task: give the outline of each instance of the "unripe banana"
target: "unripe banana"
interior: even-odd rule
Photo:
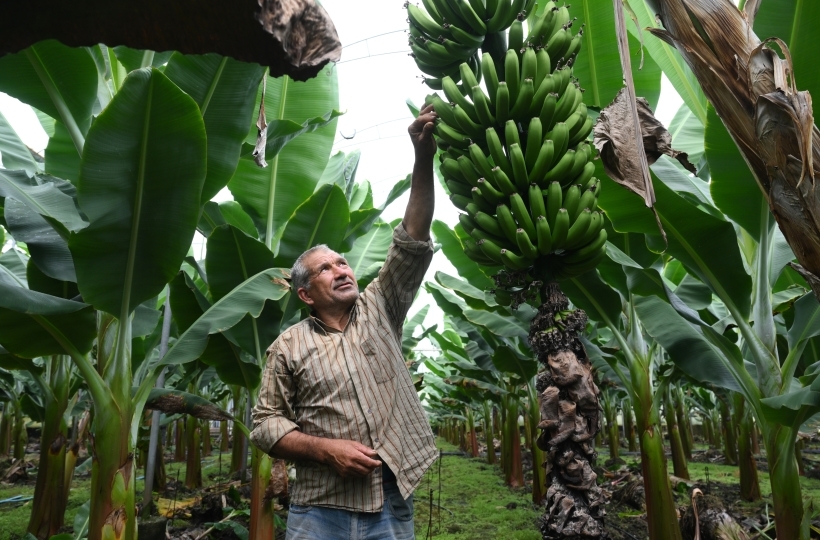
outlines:
[[[448,100],[453,103],[461,106],[473,122],[477,122],[478,120],[474,106],[462,93],[452,78],[448,76],[443,78],[443,90]]]
[[[436,113],[446,124],[453,126],[457,125],[454,113],[454,106],[449,103],[444,101],[438,94],[432,94],[430,97],[430,103],[433,104]]]
[[[551,58],[559,59],[564,58],[562,54],[568,47],[571,37],[567,30],[563,27],[558,29],[547,42],[546,48]]]
[[[510,106],[511,98],[508,85],[506,82],[500,82],[497,89],[495,105],[496,111],[496,122],[504,124],[510,117]]]
[[[533,98],[534,91],[533,80],[530,78],[526,78],[520,86],[519,94],[514,106],[510,112],[510,117],[517,121],[522,120],[528,115]]]
[[[454,58],[468,58],[474,54],[477,50],[475,47],[462,45],[453,40],[445,38],[441,40],[441,46],[447,51],[448,55]]]
[[[486,178],[492,176],[492,166],[481,149],[477,144],[471,144],[468,148],[469,155],[472,163],[478,171],[482,177]]]
[[[482,57],[481,68],[491,106],[495,107],[495,102],[499,81],[494,61],[490,53],[484,53]]]
[[[534,80],[534,86],[536,89],[529,111],[529,116],[539,116],[542,109],[544,101],[550,93],[554,93],[556,84],[555,76],[548,74],[543,77],[541,81],[536,84]]]
[[[460,11],[461,16],[467,23],[474,34],[481,35],[486,34],[487,30],[486,26],[479,15],[473,8],[471,4],[468,0],[456,0],[456,3]],[[483,5],[479,0],[478,4],[482,5],[482,13],[483,11]]]
[[[522,255],[524,257],[528,259],[536,259],[538,256],[538,250],[532,242],[526,232],[523,228],[518,228],[516,234],[517,244]]]
[[[580,213],[570,227],[565,243],[565,247],[568,251],[578,246],[580,241],[588,229],[591,222],[591,218],[592,214],[589,210],[585,208]]]
[[[470,216],[468,214],[460,213],[458,218],[460,223],[462,227],[468,234],[478,226],[475,220]]]
[[[490,102],[489,100],[482,90],[480,86],[477,85],[472,88],[472,96],[477,115],[483,127],[486,128],[495,124],[495,119],[490,109]]]
[[[438,24],[426,13],[417,6],[409,2],[407,5],[409,22],[434,39],[437,39],[442,36],[448,36],[451,34],[442,25]]]
[[[508,206],[504,204],[499,204],[496,209],[496,213],[499,226],[507,239],[511,242],[516,242],[516,231],[518,227],[515,222],[514,218]]]
[[[548,255],[552,250],[551,232],[549,226],[547,218],[544,216],[538,216],[535,223],[537,238],[538,250],[541,255]]]
[[[579,184],[584,188],[594,174],[595,166],[591,161],[587,161],[583,168],[576,178],[571,182],[574,184]]]
[[[517,99],[520,86],[520,72],[518,55],[516,51],[511,49],[506,52],[504,60],[505,81],[507,84],[510,103],[515,103]]]
[[[451,193],[461,195],[465,197],[471,197],[471,191],[472,187],[465,183],[463,183],[453,180],[444,180],[447,187]]]
[[[506,196],[495,188],[486,178],[480,178],[478,181],[478,188],[486,200],[495,206],[506,199]]]
[[[513,175],[512,167],[504,152],[504,150],[499,138],[494,128],[491,127],[486,130],[486,141],[495,165],[501,167],[502,171],[509,177]]]
[[[551,37],[562,27],[569,22],[570,18],[570,14],[567,6],[562,6],[557,9],[552,21],[552,26],[548,30],[547,37]]]
[[[416,41],[411,39],[409,43],[414,58],[427,64],[434,67],[441,67],[450,65],[455,60],[446,53],[446,50],[444,57],[428,50],[436,43],[432,40],[428,40],[422,44]]]
[[[460,156],[456,161],[460,172],[464,180],[473,187],[479,186],[477,182],[480,177],[479,173],[476,171],[472,161],[469,157],[464,156]]]
[[[533,219],[537,219],[540,216],[546,216],[546,211],[544,199],[541,189],[534,183],[529,186],[528,192],[530,215]]]
[[[580,93],[580,92],[575,84],[570,84],[557,103],[555,113],[555,118],[556,122],[561,122],[567,120],[572,113],[574,112],[576,104],[576,95]]]
[[[478,85],[479,83],[474,74],[472,69],[468,63],[465,62],[460,65],[460,72],[462,83],[467,90],[467,95],[472,95],[472,88]]]
[[[470,140],[462,133],[452,128],[442,121],[436,123],[434,130],[434,133],[443,139],[448,144],[456,148],[465,149],[470,145]]]
[[[594,123],[593,119],[591,117],[587,117],[584,122],[583,126],[577,132],[574,136],[571,137],[569,142],[570,146],[573,146],[588,138],[589,135],[592,131]]]
[[[445,179],[453,179],[461,183],[468,183],[459,166],[457,161],[448,157],[447,157],[441,162],[440,169]]]
[[[461,195],[455,194],[451,194],[450,199],[451,201],[458,209],[466,211],[468,204],[472,203],[472,199]]]
[[[499,287],[495,290],[494,297],[497,304],[503,306],[510,306],[512,302],[512,296],[509,291],[506,290]]]
[[[443,86],[441,78],[429,77],[423,77],[423,81],[430,89],[435,90],[442,90]]]
[[[478,264],[488,266],[494,266],[499,264],[499,262],[487,257],[474,241],[466,240],[463,244],[465,254],[472,260]]]
[[[422,0],[422,4],[430,18],[434,20],[437,24],[442,25],[445,23],[444,19],[439,13],[434,4],[431,0]]]
[[[594,239],[595,239],[604,226],[604,218],[602,212],[591,212],[591,216],[590,223],[587,230],[579,240],[576,246],[583,246],[589,243]]]
[[[509,147],[510,155],[510,160],[517,189],[521,192],[526,192],[530,183],[524,156],[518,143],[514,143]]]
[[[572,185],[567,190],[563,198],[563,206],[567,211],[571,224],[572,218],[575,214],[580,201],[581,189],[579,185]]]
[[[535,86],[535,82],[537,75],[537,69],[538,65],[536,51],[531,47],[527,47],[524,52],[521,58],[521,75],[522,81],[528,79],[532,79],[533,81],[534,88],[538,88]]]
[[[478,207],[480,211],[487,213],[492,213],[496,203],[491,202],[488,197],[484,195],[480,188],[476,187],[471,188],[472,196],[472,200],[474,204]]]
[[[508,36],[508,44],[509,50],[514,50],[519,56],[523,45],[524,39],[523,24],[521,20],[517,18],[512,24],[509,29]]]
[[[544,130],[549,131],[553,130],[556,104],[557,104],[558,94],[554,93],[549,93],[544,100],[539,115],[539,119],[540,119]]]
[[[510,208],[514,217],[520,228],[525,230],[532,240],[536,240],[536,234],[534,224],[524,203],[519,193],[514,193],[510,198]]]
[[[537,49],[536,54],[536,76],[534,80],[535,88],[539,88],[544,79],[551,73],[552,68],[551,59],[546,49],[542,47]]]
[[[484,135],[484,130],[483,126],[473,122],[467,113],[461,106],[457,104],[454,109],[454,114],[456,121],[456,125],[473,140],[480,140]]]
[[[526,259],[506,249],[502,249],[500,253],[503,263],[508,267],[514,270],[523,270],[527,268],[532,264],[531,260]]]
[[[546,203],[547,213],[546,215],[548,219],[550,230],[554,229],[557,215],[563,204],[563,193],[559,182],[553,182],[548,185],[547,192]]]
[[[541,146],[535,163],[530,172],[530,179],[542,187],[547,185],[544,179],[552,164],[554,156],[554,142],[550,139],[545,139]]]
[[[451,146],[447,143],[439,138],[437,142],[440,146],[441,149],[445,151],[446,155],[451,158],[456,160],[460,157],[468,155],[465,150],[456,148]],[[434,134],[435,137],[435,131]]]
[[[472,197],[471,196],[470,201],[467,205],[466,205],[464,209],[470,216],[476,215],[480,210],[481,212],[481,208],[472,201]]]
[[[569,215],[565,208],[560,208],[556,218],[555,225],[552,229],[552,246],[553,250],[562,249],[564,245],[568,232],[570,223]]]
[[[597,178],[593,177],[589,179],[584,186],[584,191],[596,188],[596,183],[599,182]],[[596,198],[598,194],[596,190]]]
[[[607,233],[605,229],[601,229],[597,235],[590,242],[576,250],[563,257],[563,262],[568,263],[573,263],[585,260],[592,256],[605,245],[607,237]]]
[[[506,146],[509,151],[510,146],[515,143],[520,145],[520,141],[518,127],[517,123],[513,120],[510,120],[505,123],[504,127],[504,131]]]
[[[575,178],[577,178],[587,163],[587,159],[586,154],[582,151],[575,151],[574,159],[569,171],[566,173],[564,182],[561,183],[564,186],[571,184]]]
[[[500,0],[498,3],[498,7],[487,22],[487,33],[495,33],[507,27],[509,24],[510,15],[515,15],[513,12],[513,5],[507,0]]]
[[[587,161],[591,161],[594,159],[594,155],[593,151],[592,146],[589,142],[583,142],[583,143],[576,145],[575,148],[576,151],[583,151],[586,155]]]
[[[565,279],[579,276],[595,268],[606,256],[606,243],[601,248],[586,260],[576,263],[563,263],[556,273],[555,278],[558,279]]]
[[[528,171],[532,171],[541,149],[543,138],[542,124],[538,117],[533,117],[530,122],[527,134],[525,152],[525,158]]]
[[[457,42],[465,46],[477,48],[483,44],[484,36],[475,35],[467,32],[455,24],[451,24],[448,28],[453,39]]]
[[[553,74],[556,78],[557,85],[554,91],[558,94],[562,96],[565,92],[571,80],[572,72],[572,67],[565,65],[559,69],[556,69]]]
[[[567,50],[564,54],[564,57],[569,61],[573,60],[579,51],[582,43],[583,33],[583,28],[581,28],[572,39],[569,46]]]
[[[499,190],[507,196],[509,196],[517,192],[517,189],[508,176],[499,166],[492,169],[493,177],[493,183]]]
[[[490,240],[485,240],[483,239],[476,242],[477,245],[485,255],[494,261],[503,264],[504,260],[501,256],[501,248],[496,244]]]
[[[568,131],[565,124],[562,122],[557,122],[549,133],[544,136],[553,140],[555,145],[555,153],[556,159],[565,155],[568,149]]]
[[[575,112],[573,112],[565,122],[566,123],[570,140],[583,126],[584,122],[586,118],[586,112],[584,109],[583,114],[581,110],[579,110],[583,107],[579,107]]]
[[[497,220],[488,214],[483,212],[478,212],[474,218],[477,225],[487,233],[496,237],[503,238],[504,234],[499,226]]]
[[[566,177],[567,173],[573,165],[575,156],[575,151],[569,150],[547,174],[545,175],[544,180],[545,183],[550,183],[554,181],[566,181]]]

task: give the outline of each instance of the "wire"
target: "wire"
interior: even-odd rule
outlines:
[[[380,34],[375,35],[343,46],[342,49],[360,43],[379,37],[396,33],[401,32],[406,32],[405,28],[404,29],[396,30]]]
[[[342,60],[335,65],[338,65],[344,63],[351,62],[359,60],[386,55],[399,54],[405,54],[409,52],[406,50],[399,51],[394,51],[385,53],[373,54],[367,54],[369,55],[347,60]]]

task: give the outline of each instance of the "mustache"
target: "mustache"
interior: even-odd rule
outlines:
[[[355,286],[356,284],[355,280],[348,278],[344,278],[344,279],[334,284],[334,289],[341,287],[341,286],[349,284]]]

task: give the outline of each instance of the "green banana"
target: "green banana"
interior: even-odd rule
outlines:
[[[562,27],[557,30],[548,41],[546,45],[547,51],[551,58],[562,59],[562,52],[568,47],[571,37],[567,29]]]
[[[542,215],[537,217],[535,225],[536,229],[538,248],[539,253],[542,255],[548,255],[552,250],[552,246],[551,233],[547,218]]]
[[[444,19],[439,13],[432,1],[433,0],[422,0],[422,3],[427,13],[437,24],[442,25],[445,23]]]
[[[593,119],[591,117],[587,117],[584,122],[583,125],[574,136],[571,137],[569,142],[570,146],[573,146],[588,138],[589,135],[592,131],[594,123]]]
[[[550,230],[554,229],[557,215],[563,204],[563,193],[559,182],[553,182],[548,185],[546,200],[547,214],[546,214],[549,224]]]
[[[457,124],[454,112],[454,107],[445,101],[437,94],[433,94],[431,98],[431,102],[437,115],[446,123],[451,126],[456,126]]]
[[[460,13],[462,17],[473,31],[476,34],[484,35],[487,31],[486,25],[473,8],[471,4],[468,0],[456,0]],[[482,13],[483,11],[483,5],[480,0],[478,0],[478,4],[482,5]]]
[[[497,9],[491,16],[486,25],[487,27],[487,33],[495,33],[500,31],[509,25],[510,14],[513,13],[513,6],[509,0],[499,0]]]
[[[532,78],[526,78],[522,83],[520,87],[519,93],[514,106],[510,112],[510,116],[517,121],[520,120],[527,116],[533,99],[534,87]]]
[[[459,156],[456,161],[461,175],[466,182],[474,187],[478,186],[477,182],[480,177],[479,173],[476,170],[471,159],[465,156]]]
[[[461,106],[473,122],[478,122],[478,118],[473,104],[462,94],[454,80],[449,76],[443,78],[443,90],[449,102]]]
[[[537,49],[536,54],[536,76],[534,81],[536,89],[539,88],[546,76],[550,74],[552,69],[551,63],[551,59],[545,48],[542,47]]]
[[[536,259],[538,256],[538,250],[532,242],[526,232],[523,228],[518,228],[516,234],[517,244],[523,257],[530,259]]]
[[[470,140],[462,133],[452,128],[442,121],[440,121],[435,124],[434,133],[440,137],[449,144],[457,148],[462,148],[466,149],[470,144]]]
[[[504,234],[502,235],[505,237],[511,242],[516,243],[516,231],[518,227],[515,222],[514,218],[508,206],[504,204],[499,204],[496,210],[496,214],[499,226]]]
[[[527,134],[525,152],[525,158],[527,167],[529,171],[532,171],[541,149],[543,138],[542,124],[538,117],[533,117],[530,122]]]
[[[570,140],[583,126],[584,122],[586,118],[586,110],[582,111],[580,110],[581,108],[586,109],[587,108],[581,104],[582,106],[577,108],[575,112],[573,112],[565,122],[566,123]]]
[[[504,66],[505,80],[508,90],[510,103],[515,103],[518,97],[520,85],[520,72],[518,55],[516,51],[511,49],[506,52],[504,60]]]
[[[506,145],[508,152],[510,145],[515,144],[520,144],[520,140],[518,127],[517,123],[513,120],[508,120],[504,126],[504,133]]]
[[[483,126],[472,121],[470,117],[467,113],[461,106],[457,104],[454,109],[454,114],[456,121],[456,125],[472,139],[475,140],[481,140],[484,135],[484,130]]]
[[[447,51],[447,53],[453,57],[466,59],[476,53],[477,48],[458,43],[450,39],[445,38],[440,41],[442,47]]]
[[[466,156],[466,152],[462,149],[459,149],[451,146],[447,143],[439,138],[438,137],[437,142],[442,150],[446,152],[447,156],[453,159],[457,159],[462,156]],[[434,136],[435,138],[435,131]]]
[[[587,161],[591,161],[594,159],[594,155],[591,143],[585,141],[582,143],[575,146],[576,151],[583,151],[587,156]]]
[[[445,180],[445,184],[446,184],[450,192],[461,195],[467,197],[471,197],[471,187],[467,184],[463,183],[453,180]]]
[[[493,182],[496,187],[508,197],[517,191],[516,187],[509,178],[509,177],[499,166],[492,169],[493,177]]]
[[[524,155],[518,143],[512,143],[509,148],[510,160],[516,185],[519,191],[525,192],[530,183]]]
[[[538,66],[536,51],[531,47],[527,47],[524,52],[521,58],[521,80],[532,79],[534,88],[537,75],[537,64]]]
[[[477,48],[483,44],[484,36],[477,36],[465,31],[455,24],[450,24],[448,29],[453,40],[465,46]]]
[[[473,71],[468,63],[464,61],[459,67],[462,82],[465,87],[468,91],[468,95],[471,95],[473,87],[477,86],[479,83]]]
[[[460,223],[462,227],[468,234],[474,229],[478,226],[475,220],[470,216],[468,214],[460,213],[458,218]]]
[[[506,249],[501,249],[500,254],[503,263],[508,267],[514,270],[523,270],[527,268],[532,264],[531,260],[526,259]]]
[[[484,93],[480,86],[477,85],[472,88],[472,95],[473,101],[477,115],[483,127],[486,128],[494,125],[495,119],[490,109],[490,101]]]
[[[472,203],[472,199],[467,199],[469,198],[456,194],[452,194],[450,197],[451,202],[460,210],[466,210],[468,204]]]
[[[510,105],[511,99],[507,82],[499,82],[496,95],[495,107],[496,109],[496,122],[504,124],[510,117]]]
[[[551,36],[562,27],[567,24],[570,20],[570,14],[568,8],[569,7],[565,5],[558,8],[553,18],[552,25],[547,35]]]
[[[499,287],[500,288],[495,289],[494,295],[494,299],[497,304],[503,306],[510,306],[512,303],[512,296],[510,292],[506,290]]]
[[[565,263],[559,268],[556,274],[556,279],[565,279],[581,275],[593,269],[603,260],[606,255],[606,243],[601,248],[601,249],[588,259],[582,262],[569,264]]]
[[[520,194],[516,193],[510,196],[510,208],[514,217],[520,228],[525,230],[532,240],[536,239],[534,224]]]
[[[583,27],[573,37],[569,45],[568,49],[564,52],[564,56],[568,61],[574,59],[580,49],[582,41],[583,33]]]
[[[457,28],[462,29],[468,26],[459,11],[457,7],[452,6],[448,0],[432,0],[435,6],[435,7],[446,23],[450,24],[450,28]]]
[[[552,168],[544,177],[544,183],[550,183],[554,181],[566,181],[566,175],[574,163],[575,154],[575,150],[568,150],[564,155]]]
[[[500,247],[514,247],[501,238],[496,236],[488,233],[479,226],[470,232],[470,237],[474,239],[477,242],[481,240],[485,240],[490,241]]]
[[[580,198],[579,203],[578,210],[576,211],[576,215],[586,209],[592,211],[593,209],[592,207],[595,201],[596,197],[596,191],[593,189],[588,189],[583,192]]]
[[[552,229],[552,246],[553,250],[562,249],[568,233],[570,222],[568,213],[565,208],[561,208],[556,216],[555,225]]]
[[[471,189],[472,195],[472,200],[475,205],[478,206],[479,210],[488,213],[492,213],[495,206],[493,202],[483,193],[479,187],[474,187]]]
[[[461,170],[459,163],[455,160],[447,157],[440,163],[440,169],[445,179],[453,179],[460,183],[468,183],[467,179]]]
[[[549,93],[544,99],[541,109],[538,115],[543,127],[544,131],[552,131],[554,124],[554,119],[556,104],[557,104],[558,94],[554,93]]]
[[[435,22],[427,13],[417,6],[411,3],[407,3],[408,16],[411,24],[415,26],[432,38],[436,39],[442,36],[448,37],[451,33],[441,25]]]
[[[423,81],[430,89],[435,90],[442,90],[442,80],[438,78],[432,77],[423,77]]]
[[[604,222],[604,218],[602,212],[591,212],[591,219],[587,230],[579,240],[576,246],[584,246],[596,238],[600,231],[603,230]]]
[[[555,113],[555,118],[556,122],[561,122],[567,120],[572,113],[574,112],[576,103],[575,104],[576,93],[580,93],[576,85],[574,84],[569,84],[566,90],[557,103]]]
[[[494,205],[496,205],[506,199],[505,195],[499,191],[485,178],[480,178],[477,186],[481,193],[487,201]]]
[[[529,111],[530,116],[538,116],[543,106],[544,101],[550,93],[553,93],[556,81],[554,76],[550,74],[546,74],[539,82],[534,81],[534,86],[536,89]]]
[[[565,181],[561,184],[564,186],[571,184],[575,178],[577,178],[588,162],[586,155],[583,151],[576,151],[572,165],[565,176]]]
[[[584,188],[594,174],[595,166],[591,161],[587,161],[583,168],[576,178],[571,182],[574,184],[579,184]]]
[[[499,226],[497,220],[488,214],[483,212],[478,212],[474,218],[477,225],[487,233],[496,237],[503,238],[504,234]]]
[[[567,190],[563,198],[563,207],[566,209],[571,223],[580,202],[581,188],[579,185],[572,185]]]
[[[447,66],[453,62],[453,59],[447,55],[443,56],[437,55],[428,50],[429,44],[434,44],[433,40],[427,40],[424,46],[412,40],[408,43],[415,58],[431,66],[438,67]]]
[[[550,133],[544,136],[553,140],[555,145],[555,154],[556,158],[564,156],[568,149],[568,141],[569,137],[566,125],[562,122],[557,122],[552,129]]]
[[[469,258],[478,264],[489,266],[493,266],[499,264],[499,262],[489,258],[481,250],[475,242],[471,241],[464,241],[464,252]]]
[[[458,72],[458,60],[445,66],[434,66],[427,63],[418,58],[415,58],[416,64],[420,71],[434,78],[443,78],[449,76],[455,76]]]
[[[565,242],[565,248],[569,250],[574,248],[578,245],[580,240],[586,232],[591,222],[591,212],[587,209],[583,209],[569,228]]]
[[[554,142],[550,139],[545,139],[540,148],[535,163],[530,171],[530,179],[542,187],[546,185],[544,178],[551,167],[554,155]]]
[[[508,33],[508,44],[509,50],[514,50],[519,56],[524,42],[523,22],[517,17],[510,27]]]
[[[470,199],[470,202],[466,204],[466,205],[464,209],[470,216],[474,216],[477,212],[481,211],[481,208],[477,205]]]
[[[574,263],[584,261],[591,257],[605,245],[607,237],[606,229],[600,229],[597,235],[588,243],[564,256],[562,262],[567,263]]]
[[[542,192],[538,185],[533,183],[534,184],[530,184],[528,193],[529,197],[530,214],[533,219],[536,219],[540,216],[546,216],[546,211],[545,204]]]
[[[595,177],[592,177],[584,186],[584,190],[596,189],[597,190],[599,188],[595,185],[600,181]],[[598,194],[596,190],[596,198]]]
[[[490,240],[485,240],[483,239],[476,242],[477,245],[484,254],[485,255],[492,260],[498,263],[504,263],[504,260],[501,256],[501,248],[496,244]]]
[[[487,178],[492,176],[492,166],[479,146],[474,143],[468,147],[469,156],[473,164],[482,177]]]
[[[528,34],[528,41],[539,46],[543,45],[543,40],[546,32],[551,29],[554,16],[555,6],[554,2],[548,2],[544,9],[543,13],[532,25]]]
[[[484,53],[482,57],[481,67],[484,80],[491,106],[495,107],[495,102],[499,81],[494,61],[490,53]]]
[[[572,72],[572,67],[565,65],[559,69],[556,69],[552,74],[557,76],[557,81],[558,85],[554,91],[560,95],[564,94],[571,80]]]
[[[485,131],[487,144],[490,153],[496,166],[500,167],[508,177],[513,176],[513,171],[510,163],[504,152],[504,150],[497,133],[494,128],[490,127]]]

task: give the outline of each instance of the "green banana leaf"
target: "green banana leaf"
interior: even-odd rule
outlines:
[[[443,253],[456,269],[459,275],[466,280],[473,286],[482,290],[490,289],[494,287],[494,282],[482,271],[482,267],[466,256],[463,246],[456,233],[443,222],[438,220],[434,220],[431,227],[436,243],[441,244]]]
[[[368,268],[374,265],[381,265],[386,259],[393,235],[393,228],[387,223],[382,221],[375,223],[365,235],[359,237],[354,243],[351,249],[344,254],[357,279],[361,277]]]
[[[514,374],[524,381],[528,381],[534,377],[537,373],[539,368],[538,362],[531,357],[527,359],[508,346],[501,346],[496,349],[492,355],[492,363],[500,372],[508,374]]]
[[[37,172],[42,172],[43,166],[35,160],[31,152],[28,148],[22,141],[2,113],[0,113],[0,162],[5,169],[20,169],[25,170],[27,174],[32,175]]]
[[[66,47],[53,39],[38,43],[18,53],[0,57],[0,90],[62,122],[72,134],[77,155],[82,152],[82,140],[90,125],[92,110],[97,98],[97,68],[87,49]]]
[[[79,176],[81,157],[77,150],[68,130],[63,123],[59,121],[54,121],[54,134],[50,137],[44,152],[45,164],[45,169],[46,173],[71,182],[76,183]]]
[[[321,187],[298,207],[285,225],[281,238],[277,260],[279,266],[291,266],[304,251],[318,244],[326,244],[329,248],[339,251],[348,225],[350,221],[350,215],[347,201],[343,192],[337,185],[326,185]]]
[[[213,54],[194,56],[185,55],[175,52],[170,58],[164,72],[168,78],[195,100],[202,114],[208,138],[207,173],[202,193],[202,202],[208,201],[227,185],[238,165],[241,147],[247,135],[252,118],[255,95],[264,74],[264,68],[256,64],[250,64]]]
[[[154,67],[159,68],[168,62],[172,55],[171,51],[157,53],[152,51],[134,49],[124,46],[117,46],[112,49],[118,62],[129,72],[146,67]]]
[[[54,297],[19,287],[10,286],[0,281],[0,345],[14,355],[29,358],[67,353],[59,339],[67,339],[79,353],[84,354],[90,351],[96,335],[96,316],[92,307],[87,304]]]
[[[637,17],[639,26],[643,34],[643,42],[646,50],[658,65],[686,104],[702,124],[706,124],[706,115],[707,101],[697,80],[689,67],[683,60],[677,50],[671,47],[661,40],[651,35],[643,29],[658,27],[655,14],[645,0],[627,0],[628,4]],[[635,33],[635,25],[629,20],[627,27],[631,33]]]
[[[30,258],[13,247],[0,255],[0,281],[7,284],[26,288],[28,287],[26,273],[26,269]]]
[[[474,309],[491,311],[495,311],[508,316],[508,312],[499,306],[491,296],[486,294],[466,281],[454,277],[440,271],[435,274],[435,279],[439,284],[452,290],[461,296],[470,307]]]
[[[468,309],[468,306],[464,300],[450,290],[441,286],[436,283],[428,281],[424,283],[425,290],[433,296],[437,304],[445,314],[456,318],[463,315],[464,310]]]
[[[514,317],[506,316],[496,313],[487,311],[472,309],[465,309],[463,315],[467,320],[476,325],[483,326],[489,330],[495,335],[505,337],[518,337],[525,339],[528,334],[528,325],[519,320]]]
[[[615,329],[619,327],[622,308],[622,302],[618,293],[607,284],[603,282],[597,272],[593,270],[571,279],[562,281],[561,288],[574,305],[586,312],[591,319],[601,322]]]
[[[610,104],[623,86],[623,74],[616,35],[614,10],[612,2],[608,0],[582,0],[578,3],[574,3],[572,13],[578,20],[573,23],[573,27],[583,28],[583,37],[580,51],[573,65],[573,73],[582,83],[584,90],[584,103],[591,107],[602,108]],[[661,69],[649,54],[644,57],[643,71],[639,69],[641,56],[639,40],[629,35],[629,44],[633,76],[637,96],[646,98],[653,110],[656,108],[661,88]]]
[[[69,238],[82,297],[97,308],[121,317],[131,312],[143,301],[158,294],[177,272],[193,238],[200,211],[200,199],[206,168],[206,137],[204,124],[197,104],[157,69],[148,68],[132,72],[106,110],[99,116],[90,130],[83,157],[77,191],[80,208],[89,219],[91,225]]]
[[[32,259],[29,259],[26,269],[26,280],[30,289],[39,292],[60,298],[67,299],[71,299],[80,295],[76,282],[58,280],[45,275],[38,267]]]
[[[199,222],[196,229],[205,237],[209,237],[215,228],[224,225],[228,224],[240,230],[249,236],[258,239],[258,232],[252,218],[242,208],[236,201],[223,201],[219,203],[211,201],[205,203]]]
[[[805,295],[795,303],[794,321],[788,331],[787,337],[789,346],[789,350],[794,350],[805,341],[814,337],[820,335],[820,304],[812,293]]]
[[[265,158],[269,161],[267,168],[259,168],[250,155],[243,156],[228,186],[234,197],[264,227],[260,232],[274,253],[285,224],[298,206],[311,196],[327,164],[335,133],[335,111],[338,107],[338,93],[337,72],[330,65],[308,82],[295,82],[288,77],[268,78],[265,99],[265,108],[268,124],[268,145]],[[254,118],[246,139],[249,145],[255,145],[257,132]]]
[[[756,240],[760,240],[762,215],[768,217],[769,212],[768,204],[748,166],[728,132],[712,106],[709,105],[705,134],[705,153],[709,166],[711,175],[710,190],[716,206],[727,216],[742,227]]]
[[[41,174],[30,176],[22,171],[0,170],[0,197],[11,198],[16,200],[25,205],[33,211],[51,220],[55,225],[63,227],[60,232],[67,236],[67,231],[77,232],[88,225],[79,212],[75,204],[76,190],[71,184],[61,179]]]
[[[672,138],[672,145],[677,151],[687,152],[689,161],[701,170],[699,164],[704,154],[704,125],[692,112],[686,104],[682,104],[670,123],[668,130]]]
[[[43,217],[15,199],[6,199],[5,215],[9,231],[16,241],[25,243],[34,262],[47,276],[61,281],[76,282],[76,276],[72,258],[66,239],[59,234]]]

